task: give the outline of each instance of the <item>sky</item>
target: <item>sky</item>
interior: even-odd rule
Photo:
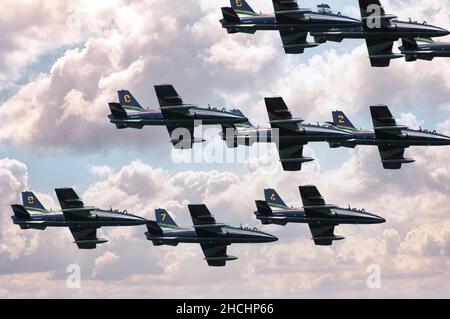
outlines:
[[[304,55],[286,56],[277,32],[259,32],[253,35],[227,34],[220,24],[220,7],[228,5],[228,1],[194,0],[110,0],[88,1],[4,0],[0,2],[2,35],[0,42],[0,205],[0,298],[329,298],[445,298],[450,296],[450,151],[448,147],[419,147],[407,149],[406,156],[417,160],[398,171],[383,171],[376,147],[331,150],[326,143],[315,143],[305,147],[305,154],[316,159],[300,172],[283,172],[278,163],[275,145],[227,150],[217,136],[218,128],[209,128],[204,132],[209,141],[206,146],[196,145],[192,151],[173,150],[165,128],[148,126],[142,130],[117,130],[108,120],[108,102],[117,101],[117,89],[130,89],[143,106],[157,107],[153,85],[165,83],[173,84],[186,103],[241,109],[256,125],[269,126],[263,100],[267,96],[282,96],[295,116],[314,123],[330,121],[332,110],[342,109],[357,127],[371,128],[369,105],[387,104],[399,122],[413,128],[423,127],[450,135],[450,74],[450,59],[407,63],[401,59],[393,61],[390,68],[376,69],[370,67],[366,46],[362,40],[346,40],[338,44],[330,43],[307,51]],[[260,245],[232,245],[227,252],[240,258],[223,268],[208,268],[199,246],[155,247],[145,237],[145,227],[101,229],[99,235],[110,240],[93,251],[78,250],[68,229],[22,230],[11,222],[11,204],[20,202],[20,192],[34,190],[47,208],[58,209],[53,189],[57,187],[74,187],[86,204],[102,208],[115,207],[153,220],[155,208],[166,208],[180,225],[192,225],[186,205],[205,203],[220,223],[255,226],[280,238],[278,242]],[[329,247],[315,247],[307,225],[263,226],[254,218],[255,200],[262,199],[264,188],[275,187],[288,205],[301,206],[298,185],[316,184],[327,202],[346,206],[350,204],[386,218],[387,223],[379,225],[343,225],[336,228],[336,233],[347,238]],[[450,0],[411,1],[383,1],[386,12],[448,28]],[[355,17],[359,15],[357,1],[328,1],[334,10]],[[73,264],[82,272],[80,286],[74,288],[67,284]],[[250,1],[256,11],[273,12],[271,1]],[[376,287],[367,284],[376,272],[379,283]],[[301,7],[315,7],[316,2],[301,0]],[[224,163],[224,158],[238,158]]]

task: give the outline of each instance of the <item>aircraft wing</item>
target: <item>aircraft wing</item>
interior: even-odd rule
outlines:
[[[396,121],[389,109],[386,105],[379,105],[370,107],[372,120],[374,128],[376,139],[390,139],[397,138],[402,136],[402,130],[408,128],[404,126],[397,125]]]
[[[191,149],[194,142],[197,142],[194,137],[194,121],[189,116],[189,111],[192,106],[185,104],[175,89],[172,85],[155,85],[155,90],[160,106],[161,112],[165,120],[167,120],[169,124],[166,125],[172,143],[176,149]]]
[[[97,238],[97,228],[91,227],[82,226],[78,227],[74,226],[70,226],[70,230],[73,236],[77,245],[79,249],[95,249],[97,244],[101,244],[107,242],[107,240]]]
[[[404,155],[405,149],[400,146],[388,145],[380,145],[378,146],[384,169],[401,169],[403,163],[404,164],[415,162],[413,159],[405,158]]]
[[[157,96],[161,111],[164,117],[168,119],[178,118],[184,114],[185,115],[193,105],[185,105],[181,97],[172,85],[157,85],[154,87]]]
[[[206,205],[188,205],[188,206],[194,226],[198,236],[200,237],[204,235],[209,236],[211,232],[218,233],[222,231],[223,224],[217,224],[215,219],[209,211]]]
[[[334,235],[334,229],[337,224],[330,223],[326,223],[327,217],[330,217],[330,209],[337,207],[333,205],[327,205],[324,199],[317,188],[314,186],[300,186],[299,188],[303,204],[306,217],[312,219],[318,219],[323,221],[319,223],[314,223],[312,222],[308,223],[315,243],[316,245],[325,246],[332,245],[332,242],[336,240],[341,240],[345,237]]]
[[[292,143],[282,140],[280,140],[277,146],[280,158],[284,171],[300,171],[302,168],[302,164],[313,159],[303,157],[303,147],[306,143],[302,144],[298,143]]]
[[[309,33],[295,30],[280,30],[280,33],[284,49],[286,54],[300,54],[304,53],[305,48],[315,46],[307,42],[307,34]]]
[[[387,106],[383,105],[379,105],[377,106],[371,106],[371,113],[376,139],[381,140],[390,140],[401,139],[403,134],[402,130],[408,128],[397,124],[395,119]],[[384,169],[400,169],[402,164],[413,163],[413,159],[404,158],[404,154],[406,146],[395,144],[395,145],[387,143],[378,146]]]
[[[394,42],[392,41],[380,39],[366,39],[366,43],[368,48],[369,56],[371,63],[372,67],[388,67],[392,58],[400,57],[403,55],[397,55],[392,52]]]
[[[279,23],[284,23],[295,22],[295,20],[301,20],[305,18],[305,13],[310,13],[311,9],[299,8],[298,4],[296,0],[272,0],[273,5],[276,18]]]
[[[194,123],[192,120],[192,123],[180,125],[176,123],[167,124],[166,127],[168,131],[171,142],[176,149],[191,149],[195,141],[194,134]]]
[[[207,243],[202,243],[201,246],[202,249],[206,260],[209,266],[216,267],[220,267],[225,266],[227,261],[229,261],[237,259],[237,257],[227,255],[227,246],[225,245],[218,245]]]
[[[93,207],[86,207],[81,199],[72,188],[62,188],[60,189],[55,189],[63,214],[66,220],[77,220],[84,219],[88,220],[96,217],[91,213],[96,209]]]
[[[83,202],[72,188],[62,188],[58,189],[55,189],[56,194],[59,202],[62,209],[71,209],[84,208],[84,204]]]
[[[333,240],[336,236],[335,237],[334,231],[335,225],[328,225],[314,224],[310,223],[309,225],[313,238],[315,245],[322,246],[328,246],[332,245]]]
[[[274,134],[275,140],[278,138],[277,146],[281,162],[285,171],[298,171],[302,169],[302,164],[314,160],[303,156],[303,146],[308,144],[295,137],[301,137],[302,132],[299,128],[299,124],[304,120],[298,119],[294,119],[292,115],[284,101],[281,97],[276,97],[274,98],[267,98],[265,99],[267,111]]]

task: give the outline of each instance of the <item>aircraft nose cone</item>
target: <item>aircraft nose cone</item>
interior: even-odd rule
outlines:
[[[273,242],[278,241],[278,238],[275,236],[268,234],[264,234],[263,237],[264,237],[264,241],[267,242]]]
[[[446,36],[450,34],[450,31],[447,30],[443,28],[438,27],[434,27],[433,30],[437,37],[438,36]]]
[[[386,219],[380,216],[375,215],[374,214],[371,218],[374,223],[377,224],[381,224],[386,222]]]

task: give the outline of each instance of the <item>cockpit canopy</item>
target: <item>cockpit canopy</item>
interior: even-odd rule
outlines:
[[[318,13],[331,15],[333,12],[331,8],[328,4],[318,4],[317,7]],[[340,14],[341,13],[337,14],[340,15]]]

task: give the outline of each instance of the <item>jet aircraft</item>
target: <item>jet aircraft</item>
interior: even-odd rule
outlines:
[[[179,227],[164,208],[155,210],[156,222],[150,221],[147,223],[148,232],[146,232],[147,239],[152,241],[155,246],[167,245],[172,246],[176,246],[181,243],[196,243],[200,244],[207,262],[209,266],[218,267],[225,266],[227,261],[236,260],[238,257],[227,255],[227,246],[236,243],[260,243],[273,242],[279,240],[274,236],[261,232],[255,229],[233,227],[217,223],[205,205],[189,205],[188,207],[194,224],[194,228],[189,228]]]
[[[231,7],[222,8],[223,18],[221,21],[222,27],[226,29],[228,33],[248,33],[253,34],[259,30],[271,30],[280,32],[283,45],[286,54],[302,54],[306,48],[316,47],[320,43],[307,42],[308,33],[312,31],[318,31],[337,32],[342,28],[354,28],[362,25],[361,21],[338,14],[333,14],[328,5],[319,5],[319,12],[314,12],[310,9],[300,8],[295,0],[272,0],[275,13],[271,14],[256,13],[245,0],[231,0]],[[240,17],[237,13],[247,15]]]
[[[14,216],[12,216],[13,223],[20,226],[21,229],[31,229],[44,230],[48,227],[68,227],[72,234],[79,249],[95,249],[97,244],[102,244],[107,242],[108,240],[97,237],[97,229],[106,226],[128,226],[145,225],[148,221],[141,217],[129,214],[125,211],[121,212],[114,210],[103,210],[93,207],[85,206],[73,189],[69,188],[55,189],[62,211],[50,211],[45,208],[33,192],[23,192],[22,197],[23,205],[12,205]]]
[[[347,132],[332,125],[319,125],[305,124],[303,120],[294,118],[285,103],[281,97],[264,98],[271,126],[273,131],[271,137],[272,141],[276,141],[281,163],[285,171],[300,171],[303,163],[310,162],[315,159],[303,156],[303,146],[310,142],[317,142],[326,141],[331,143],[346,140],[351,138],[351,133]]]
[[[406,61],[410,62],[418,60],[425,60],[430,61],[437,57],[450,57],[450,42],[441,42],[435,41],[430,38],[425,39],[404,38],[402,41],[402,45],[399,49],[404,56]],[[424,44],[418,44],[418,42],[422,42]]]
[[[377,224],[384,223],[385,219],[376,215],[349,207],[344,209],[334,205],[326,204],[323,198],[315,186],[299,186],[304,208],[289,208],[274,189],[267,189],[264,191],[265,195],[265,201],[256,201],[257,211],[255,211],[256,218],[264,224],[274,224],[284,226],[288,223],[306,223],[309,225],[315,245],[326,246],[332,245],[333,241],[341,240],[346,238],[334,234],[334,227],[341,224]]]
[[[440,134],[435,131],[421,130],[414,130],[402,125],[397,124],[388,107],[384,105],[370,106],[374,130],[369,130],[357,129],[342,111],[336,111],[332,113],[333,117],[333,123],[337,128],[344,129],[353,135],[353,138],[346,141],[341,141],[330,143],[330,147],[334,148],[341,147],[345,147],[354,148],[358,145],[373,145],[378,146],[384,169],[399,169],[405,164],[414,162],[414,159],[404,158],[405,149],[411,146],[443,146],[450,145],[450,137]]]
[[[154,87],[160,105],[160,109],[144,109],[133,96],[129,91],[123,90],[118,92],[120,103],[109,103],[111,114],[108,116],[111,123],[115,124],[118,129],[130,128],[141,129],[145,126],[149,125],[166,126],[173,144],[176,149],[188,149],[192,148],[193,143],[200,143],[205,141],[202,139],[194,138],[194,129],[196,125],[228,125],[246,122],[249,121],[237,110],[227,111],[224,109],[220,110],[215,108],[203,108],[190,104],[185,104],[172,85],[158,85]]]
[[[250,121],[246,121],[248,122],[231,125],[222,125],[222,131],[221,135],[223,142],[224,140],[229,148],[235,148],[242,145],[245,146],[251,146],[256,143],[272,143],[272,129],[267,127],[255,127]]]
[[[359,0],[359,5],[363,24],[359,27],[353,27],[337,31],[320,31],[311,33],[317,43],[323,43],[327,41],[331,41],[340,42],[344,39],[365,39],[368,49],[370,61],[373,67],[389,67],[391,59],[401,58],[405,54],[393,53],[393,43],[398,40],[404,38],[416,38],[439,37],[448,35],[449,31],[439,27],[413,21],[399,21],[396,15],[386,14],[379,0]]]

